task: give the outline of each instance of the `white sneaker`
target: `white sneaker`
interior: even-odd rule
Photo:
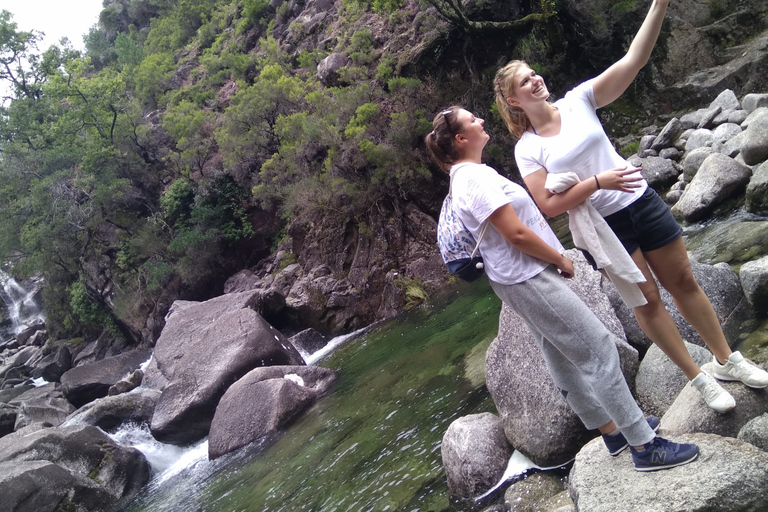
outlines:
[[[759,389],[768,387],[768,373],[749,362],[737,351],[731,354],[726,364],[722,365],[713,356],[714,370],[714,375],[717,379],[725,381],[740,381],[749,387]]]
[[[735,401],[733,397],[716,382],[711,376],[702,371],[698,376],[691,381],[692,386],[700,392],[706,404],[712,409],[720,413],[725,413],[735,408]]]

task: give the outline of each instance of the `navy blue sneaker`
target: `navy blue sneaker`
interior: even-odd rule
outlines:
[[[644,451],[638,451],[631,447],[630,448],[636,471],[646,472],[666,469],[686,464],[696,459],[699,454],[699,449],[695,444],[675,443],[657,436],[650,443],[646,444]]]
[[[610,455],[615,457],[625,450],[629,445],[623,434],[621,432],[612,435],[608,434],[601,435],[608,450]],[[647,424],[652,428],[654,432],[658,431],[660,424],[660,419],[654,416],[646,417]]]

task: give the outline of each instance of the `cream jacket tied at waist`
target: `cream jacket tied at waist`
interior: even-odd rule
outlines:
[[[647,301],[636,283],[645,282],[645,277],[631,258],[619,240],[600,214],[588,200],[567,211],[569,215],[569,228],[572,234],[574,244],[577,248],[586,250],[592,255],[599,269],[604,270],[605,274],[616,287],[622,298],[629,308],[633,308],[647,304]],[[572,172],[564,173],[548,173],[544,188],[555,194],[561,193],[580,181],[579,177]]]

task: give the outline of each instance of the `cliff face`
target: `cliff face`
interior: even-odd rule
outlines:
[[[511,58],[523,58],[543,74],[551,90],[561,93],[620,58],[644,18],[646,1],[573,0],[560,2],[467,2],[459,16],[438,0],[394,2],[311,0],[192,0],[177,2],[119,0],[106,5],[97,28],[88,36],[87,57],[65,52],[47,54],[48,61],[34,70],[40,80],[36,88],[19,89],[0,134],[4,150],[1,231],[12,234],[0,247],[2,254],[21,254],[27,272],[45,274],[49,329],[64,336],[96,332],[104,326],[144,344],[154,344],[173,299],[202,300],[232,289],[263,288],[270,320],[287,331],[313,326],[329,334],[347,331],[393,314],[448,281],[434,243],[435,220],[449,180],[429,160],[422,142],[436,110],[458,102],[486,119],[492,138],[486,152],[488,163],[516,180],[512,142],[492,108],[491,83],[496,68]],[[726,86],[743,95],[768,78],[761,36],[768,24],[766,3],[756,0],[714,2],[682,0],[671,3],[668,23],[650,63],[624,98],[603,113],[610,134],[623,137],[640,123],[709,101]],[[497,25],[512,20],[527,20],[513,28]]]

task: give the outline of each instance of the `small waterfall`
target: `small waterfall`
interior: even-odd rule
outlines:
[[[35,297],[40,288],[38,282],[33,282],[27,287],[22,286],[11,276],[0,270],[0,295],[9,315],[0,324],[0,339],[5,339],[18,334],[31,325],[44,322],[45,318],[39,306],[36,302]]]

